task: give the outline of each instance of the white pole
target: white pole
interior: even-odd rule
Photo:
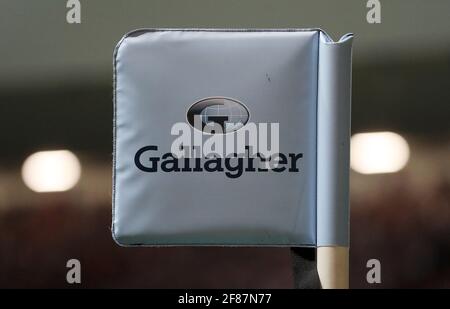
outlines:
[[[331,247],[317,247],[317,268],[321,285],[323,289],[349,289],[349,248],[347,247],[329,246]]]

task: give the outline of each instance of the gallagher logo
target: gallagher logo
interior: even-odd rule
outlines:
[[[158,145],[150,145],[144,146],[137,150],[134,159],[135,164],[138,169],[146,173],[165,172],[223,172],[227,178],[239,178],[243,173],[256,172],[272,172],[276,173],[289,172],[298,172],[304,153],[290,153],[284,154],[279,152],[279,123],[257,123],[249,122],[250,115],[247,107],[237,100],[224,97],[209,97],[193,103],[187,110],[187,122],[180,122],[173,124],[170,134],[174,138],[172,142],[170,152],[160,153]]]
[[[247,107],[242,103],[234,99],[222,97],[210,97],[198,101],[191,105],[187,112],[187,119],[189,124],[194,128],[203,132],[208,131],[208,133],[219,134],[229,133],[237,130],[243,127],[249,120],[250,115]],[[221,129],[219,133],[215,130],[217,126]],[[196,123],[196,117],[199,117],[201,121]],[[208,130],[204,130],[206,126]]]

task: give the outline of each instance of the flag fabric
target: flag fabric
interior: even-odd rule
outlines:
[[[112,230],[115,241],[123,246],[152,245],[229,245],[315,247],[325,245],[348,245],[348,197],[351,61],[352,34],[346,35],[335,43],[320,29],[281,29],[267,30],[245,29],[139,29],[126,34],[119,42],[114,53],[113,211]]]

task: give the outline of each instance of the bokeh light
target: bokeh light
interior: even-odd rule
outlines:
[[[43,151],[37,152],[29,156],[25,161],[22,167],[22,178],[26,185],[32,190],[36,192],[55,192],[66,191],[74,187],[79,180],[81,173],[81,166],[77,157],[71,152],[67,150],[55,150],[53,151]]]
[[[372,133],[361,133],[353,135],[351,139],[351,168],[356,171],[363,174],[369,174],[392,173],[397,172],[404,168],[408,161],[410,154],[409,146],[406,140],[399,134],[392,132],[374,132]]]

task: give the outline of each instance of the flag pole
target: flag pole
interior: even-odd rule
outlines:
[[[317,269],[322,289],[349,289],[349,247],[337,246],[324,246],[317,248]]]
[[[291,247],[291,252],[293,264],[293,270],[294,288],[299,289],[320,289],[321,287],[317,269],[316,249],[311,247]]]

